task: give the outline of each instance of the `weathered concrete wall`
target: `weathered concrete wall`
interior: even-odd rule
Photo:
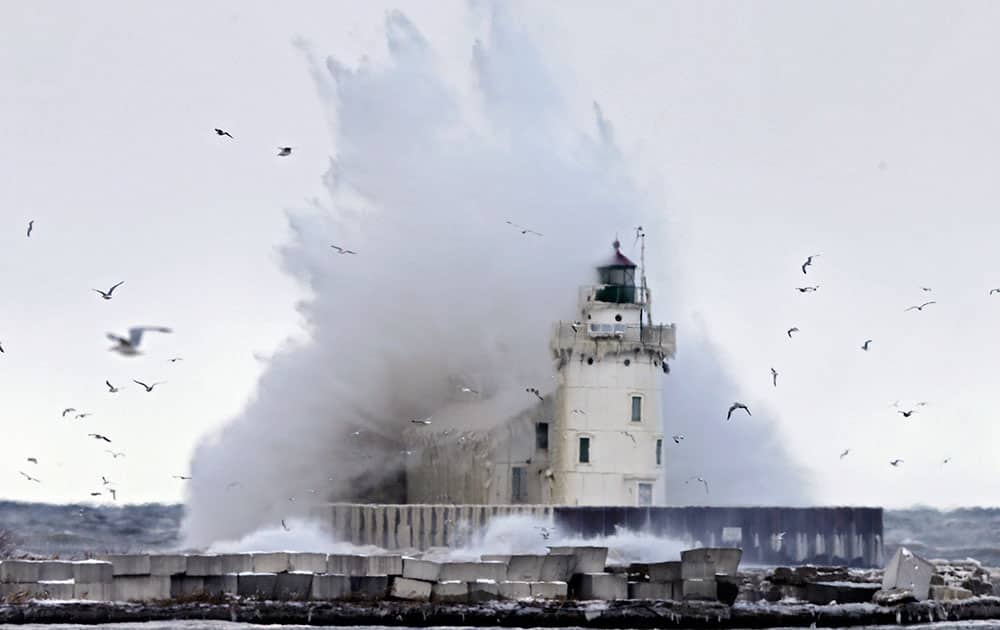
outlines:
[[[622,529],[681,540],[695,546],[738,546],[744,550],[743,562],[749,564],[792,565],[805,563],[840,564],[861,567],[883,566],[883,510],[879,508],[849,507],[812,508],[752,507],[598,507],[519,505],[386,505],[332,504],[326,516],[338,538],[356,544],[371,544],[387,549],[424,549],[434,546],[453,546],[463,544],[470,532],[484,528],[493,517],[511,514],[529,514],[553,523],[563,535],[571,533],[587,537],[611,535]]]

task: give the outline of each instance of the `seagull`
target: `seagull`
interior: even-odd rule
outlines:
[[[816,286],[796,287],[796,289],[801,293],[813,292],[818,291],[819,285],[814,285]]]
[[[30,238],[32,233],[33,229],[34,220],[29,220],[26,234],[28,238]]]
[[[889,462],[893,467],[897,467],[902,463],[905,461],[901,459],[895,459]]]
[[[228,491],[229,490],[240,486],[242,484],[238,481],[234,481],[227,484],[225,489]]]
[[[799,332],[799,328],[797,327],[792,327],[787,330],[786,333],[789,338],[792,338],[793,334]]]
[[[773,386],[776,387],[777,383],[778,372],[772,367],[770,369],[772,377]]]
[[[708,482],[703,478],[699,476],[695,476],[686,480],[685,483],[686,484],[693,480],[695,480],[703,484],[707,495],[709,493],[709,489]]]
[[[281,525],[284,531],[291,531],[289,527],[286,524],[285,520],[283,518],[281,521]]]
[[[903,310],[905,312],[912,310],[922,311],[924,307],[937,303],[934,301],[927,301],[920,305],[911,306]]]
[[[109,488],[108,491],[111,495],[113,501],[116,501],[117,490],[113,489],[114,488]]]
[[[163,327],[156,327],[138,326],[129,329],[128,338],[121,337],[112,333],[108,333],[107,337],[118,344],[109,349],[125,356],[134,356],[140,354],[138,350],[143,334],[148,331],[155,332],[169,333],[173,331],[169,328]]]
[[[31,476],[23,472],[19,471],[19,474],[23,477],[28,481],[30,482],[41,483],[41,481],[37,478]]]
[[[111,440],[105,436],[104,436],[100,434],[92,433],[87,436],[92,437],[98,440],[102,440],[108,443],[111,443]]]
[[[927,406],[929,403],[925,401],[921,401],[916,403],[915,406],[920,407]]]
[[[912,414],[916,413],[916,410],[898,410],[897,413],[901,414],[904,418],[908,418],[912,416]]]
[[[931,292],[932,290],[932,288],[928,287],[920,287],[923,292]]]
[[[106,486],[111,485],[112,485],[113,482],[112,482],[105,477],[103,476],[101,477],[102,481],[102,485]]]
[[[291,155],[292,151],[292,147],[285,146],[283,147],[279,147],[278,156],[282,156],[282,157]]]
[[[228,131],[218,128],[213,129],[218,136],[223,136],[231,138],[229,139],[234,139],[234,138]]]
[[[642,226],[636,226],[635,229],[636,237],[633,246],[643,237],[645,236],[644,230]]]
[[[949,457],[947,458],[946,458],[942,461],[942,465],[944,465],[948,464],[951,460],[951,458]]]
[[[64,417],[68,414],[76,411],[76,409],[71,407],[63,410],[62,415],[62,417]]]
[[[861,349],[868,352],[870,345],[873,341],[874,340],[868,339],[862,344]]]
[[[76,414],[75,419],[80,420],[84,419],[94,414],[87,412],[86,413],[82,413]]]
[[[123,452],[117,452],[110,450],[106,449],[105,452],[111,455],[115,460],[121,457],[125,457],[125,453]]]
[[[517,224],[508,220],[504,222],[514,227],[520,231],[522,235],[533,234],[539,236],[543,236],[542,234],[536,231]]]
[[[572,329],[574,333],[578,333],[582,323],[578,321],[571,324],[570,323],[570,328]]]
[[[120,389],[111,384],[109,380],[106,380],[105,382],[109,390],[109,393],[118,393]]]
[[[685,439],[685,435],[673,435],[672,438],[675,443],[676,444],[680,444],[681,441]]]
[[[635,445],[636,441],[634,435],[627,431],[621,431],[621,433],[630,438],[633,442]]]
[[[995,288],[990,290],[988,295],[992,296],[992,295],[996,293],[1000,293],[1000,288]]]
[[[551,535],[551,529],[547,527],[541,526],[534,526],[534,528],[539,530],[541,537],[545,540],[549,540]]]
[[[807,274],[807,268],[813,264],[813,259],[820,256],[819,254],[815,254],[807,257],[806,261],[803,263],[801,267],[803,274]]]
[[[586,415],[585,411],[581,409],[572,409],[570,414],[579,415]]]
[[[0,353],[4,353],[5,352],[2,346],[2,344],[0,344]]]
[[[37,458],[33,457],[28,457],[26,461],[37,465],[39,463],[38,462]]]
[[[165,384],[165,382],[155,382],[150,385],[148,385],[140,381],[133,379],[133,382],[145,388],[145,391],[148,393],[152,392],[154,388],[158,385]]]
[[[90,496],[93,497],[100,496],[103,494],[100,492],[90,492]]]
[[[357,430],[353,432],[352,435],[353,436],[357,437],[361,435],[361,431],[359,430]]]
[[[734,402],[729,408],[727,416],[727,420],[730,420],[733,412],[739,409],[746,411],[747,415],[752,415],[749,409],[745,404],[738,402]]]
[[[538,389],[533,387],[530,387],[525,389],[526,392],[534,394],[539,400],[544,400],[543,396],[540,393]]]
[[[114,285],[106,292],[98,289],[91,289],[96,292],[97,292],[101,295],[104,300],[112,300],[112,295],[116,288],[124,284],[124,280]]]
[[[190,480],[193,478],[189,476],[177,475],[173,475],[172,478],[185,481]]]
[[[424,425],[431,425],[432,416],[428,417],[423,419],[411,419],[410,422],[415,424]]]
[[[180,362],[178,361],[183,361],[183,358],[181,357],[174,357],[169,359],[168,358],[168,362],[173,363]]]
[[[471,394],[476,395],[480,394],[480,392],[471,388],[463,386],[463,387],[459,388],[462,393],[467,393]]]
[[[337,245],[330,244],[332,245],[330,247],[336,250],[338,254],[343,255],[356,255],[357,253],[356,251],[344,248]]]
[[[848,449],[846,449],[840,454],[840,458],[842,459],[848,455],[850,451],[849,447]]]

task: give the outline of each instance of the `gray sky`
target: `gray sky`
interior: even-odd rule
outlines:
[[[1000,466],[993,452],[1000,439],[992,407],[1000,345],[1000,296],[986,297],[1000,282],[996,211],[997,83],[993,80],[1000,7],[987,3],[629,3],[627,11],[606,3],[516,3],[511,12],[543,50],[570,101],[570,115],[589,122],[592,101],[599,101],[643,191],[662,202],[663,221],[651,229],[674,267],[652,269],[657,319],[679,323],[677,370],[684,370],[686,334],[704,333],[720,350],[739,387],[730,398],[768,405],[780,419],[779,436],[810,475],[819,503],[994,505]],[[105,475],[117,481],[125,501],[178,500],[193,447],[246,405],[267,357],[290,338],[304,338],[296,303],[308,294],[278,268],[275,249],[289,238],[284,211],[322,193],[320,179],[336,147],[296,38],[343,59],[384,59],[384,12],[400,6],[436,48],[457,91],[468,91],[470,23],[464,3],[287,3],[235,2],[1,4],[0,118],[5,142],[0,157],[0,344],[0,390],[7,457],[0,461],[0,496],[27,500],[80,501]],[[148,338],[147,355],[128,361],[108,353],[104,333],[135,324],[172,325],[177,333]],[[168,381],[150,395],[132,386],[113,396],[105,393],[104,379],[126,386],[132,378]],[[88,432],[106,433],[128,457],[113,463]],[[890,406],[930,401],[906,422]],[[83,421],[62,420],[59,412],[70,405],[95,414]],[[91,292],[125,280],[110,303]],[[223,143],[211,132],[215,126],[231,129],[239,142]],[[702,419],[720,437],[727,399],[716,417]],[[821,252],[807,279],[798,270],[804,257]],[[940,302],[919,314],[902,310],[927,298]],[[277,145],[296,147],[291,160],[274,157]],[[818,293],[800,296],[792,287],[819,283]],[[40,486],[19,479],[18,469],[43,479]],[[782,373],[777,390],[770,384],[770,366]],[[794,324],[802,332],[790,342],[783,332]],[[36,220],[32,239],[23,237],[28,219]],[[858,348],[866,338],[875,340],[868,354]]]

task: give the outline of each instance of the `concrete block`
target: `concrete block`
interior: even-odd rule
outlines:
[[[611,600],[628,599],[627,577],[623,574],[599,573],[584,573],[574,575],[570,584],[570,591],[577,600]]]
[[[971,590],[955,586],[935,586],[930,587],[930,598],[937,601],[943,601],[960,600],[970,598],[974,595]]]
[[[174,575],[169,577],[170,583],[170,596],[173,598],[200,596],[205,594],[205,578],[201,576]]]
[[[431,596],[432,588],[432,583],[424,581],[402,577],[396,577],[392,579],[392,584],[390,594],[392,598],[416,601],[429,601]]]
[[[469,602],[474,603],[478,602],[495,601],[500,599],[499,583],[491,580],[479,580],[468,583],[469,593]]]
[[[498,590],[500,598],[506,600],[519,600],[530,599],[531,595],[530,582],[526,581],[518,581],[507,580],[498,582]]]
[[[35,599],[58,600],[70,600],[75,598],[75,585],[72,580],[49,580],[41,581],[35,585],[33,591]]]
[[[203,578],[204,582],[204,593],[209,596],[234,595],[238,594],[238,574],[225,574],[220,576],[206,576]]]
[[[440,603],[463,603],[467,601],[469,592],[468,583],[459,581],[450,581],[448,582],[437,582],[432,585],[431,597],[432,601]]]
[[[814,582],[806,584],[806,599],[810,604],[825,605],[835,601],[839,604],[852,603],[867,603],[871,602],[875,594],[880,588],[879,584],[843,582]]]
[[[39,581],[41,563],[33,561],[21,560],[5,560],[0,563],[0,582],[6,583],[27,584],[33,584]]]
[[[332,574],[355,576],[363,576],[367,574],[368,560],[366,556],[361,555],[339,554],[329,554],[327,564],[327,573]]]
[[[150,563],[149,575],[166,576],[178,575],[186,573],[187,567],[187,556],[175,554],[163,555],[152,555],[149,557]]]
[[[440,578],[442,567],[441,563],[425,560],[410,558],[403,558],[403,571],[402,576],[406,578],[421,580],[429,582],[441,581]]]
[[[543,582],[568,582],[571,578],[573,574],[575,565],[575,557],[571,555],[560,555],[549,555],[544,558],[540,580]]]
[[[398,576],[403,574],[403,558],[401,555],[389,554],[380,554],[367,557],[367,565],[366,574],[370,576]]]
[[[351,597],[355,599],[368,600],[380,600],[386,598],[388,594],[390,586],[390,580],[399,579],[386,576],[350,576],[351,592]]]
[[[649,569],[649,578],[651,582],[667,583],[682,580],[682,561],[670,561],[668,562],[652,563],[648,565]]]
[[[191,555],[187,557],[186,571],[186,575],[194,577],[220,576],[223,575],[223,564],[222,557],[217,555]]]
[[[896,589],[909,590],[918,601],[926,600],[929,596],[931,576],[936,570],[933,564],[911,552],[907,548],[900,547],[889,562],[884,572],[882,586],[882,590],[889,591]]]
[[[311,599],[322,601],[341,600],[350,598],[351,594],[351,577],[343,575],[318,574],[313,576],[311,595]]]
[[[93,601],[112,601],[112,584],[110,581],[106,583],[74,583],[73,599]]]
[[[253,573],[253,556],[250,554],[222,554],[220,556],[222,563],[222,571],[224,575],[228,574]]]
[[[549,547],[549,555],[572,555],[575,559],[575,564],[571,571],[574,573],[601,573],[605,572],[607,555],[608,551],[607,547],[585,546],[573,546],[565,547],[560,546],[556,547]]]
[[[92,584],[95,583],[104,583],[111,584],[113,577],[113,565],[107,561],[92,561],[72,562],[73,578],[76,583]]]
[[[43,561],[39,563],[39,582],[63,581],[74,579],[74,571],[72,562],[64,561]]]
[[[112,600],[121,602],[136,601],[148,602],[158,600],[165,600],[171,598],[171,578],[167,576],[140,576],[122,575],[113,577],[112,588]]]
[[[289,554],[285,552],[272,552],[270,553],[256,553],[252,554],[253,560],[253,573],[279,573],[289,571]]]
[[[151,561],[149,555],[125,554],[109,554],[107,555],[99,555],[96,559],[111,562],[113,569],[113,576],[145,576],[151,574]]]
[[[291,553],[288,560],[289,572],[327,573],[328,559],[327,554],[317,553]]]
[[[742,550],[738,548],[705,548],[688,549],[681,553],[682,579],[699,579],[693,574],[704,572],[693,569],[698,565],[714,564],[716,573],[720,573],[728,575],[735,575],[738,571],[739,562],[742,556]],[[692,574],[690,578],[682,573],[688,570],[688,565],[692,566]],[[714,575],[705,577],[714,577]]]
[[[540,582],[532,582],[529,584],[531,597],[538,599],[544,599],[565,600],[568,596],[568,583],[565,581],[544,581]]]
[[[542,572],[543,566],[546,556],[542,555],[511,555],[507,561],[507,580],[516,581],[525,581],[529,582],[542,580]]]
[[[507,565],[500,562],[448,562],[440,564],[439,581],[459,581],[472,582],[480,580],[502,581],[507,579]]]
[[[309,572],[291,572],[287,573],[278,574],[276,586],[276,598],[280,600],[305,600],[310,597],[312,590],[313,573]]]
[[[681,597],[674,595],[672,582],[630,582],[628,585],[628,599],[635,599],[659,600],[663,601],[679,599]]]
[[[277,573],[242,573],[238,575],[238,595],[243,598],[272,599],[276,591],[277,581]]]
[[[708,579],[684,579],[682,583],[682,596],[683,600],[698,600],[717,601],[717,584],[714,578]]]

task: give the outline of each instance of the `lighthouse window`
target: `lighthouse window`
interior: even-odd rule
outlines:
[[[590,437],[579,437],[579,463],[590,463]]]
[[[655,449],[655,460],[657,466],[662,466],[662,449],[663,439],[657,439]]]
[[[652,483],[638,483],[638,506],[652,506]]]
[[[520,503],[526,501],[527,497],[526,479],[524,467],[512,467],[511,492],[511,499],[512,503]]]
[[[549,423],[545,422],[540,422],[536,424],[536,449],[541,450],[548,450],[549,446]]]
[[[641,422],[642,418],[642,396],[631,396],[631,422]]]

